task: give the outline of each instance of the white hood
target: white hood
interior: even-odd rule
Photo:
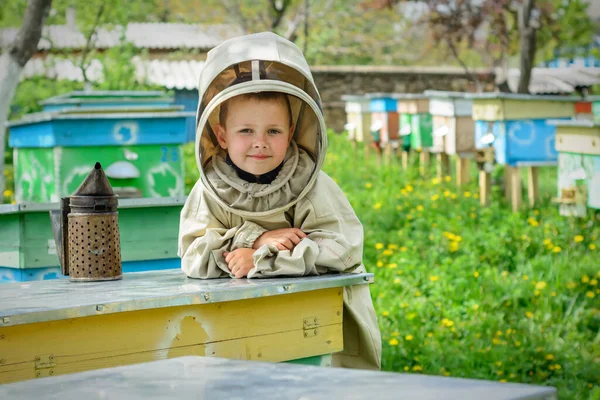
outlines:
[[[327,146],[326,129],[322,112],[320,98],[307,63],[300,49],[293,43],[269,32],[265,32],[231,39],[212,49],[208,54],[199,80],[199,103],[197,115],[196,152],[196,161],[201,174],[202,183],[210,195],[226,209],[237,214],[252,215],[264,215],[292,206],[311,189],[323,163]],[[292,111],[292,120],[295,125],[294,140],[300,153],[309,156],[315,162],[308,182],[301,192],[284,205],[278,204],[276,209],[250,211],[238,208],[233,203],[230,191],[222,192],[207,177],[206,171],[215,155],[225,156],[217,142],[213,127],[218,123],[220,104],[232,97],[242,94],[262,91],[277,91],[288,95]],[[231,84],[241,79],[241,83]]]

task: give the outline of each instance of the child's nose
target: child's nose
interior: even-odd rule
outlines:
[[[267,146],[267,135],[261,134],[259,134],[255,136],[254,147],[257,148],[266,148]]]

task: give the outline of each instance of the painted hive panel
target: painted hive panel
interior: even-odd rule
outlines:
[[[557,129],[556,150],[562,152],[569,152],[581,154],[585,154],[600,155],[600,127],[589,128],[585,127],[558,126]]]
[[[498,99],[478,99],[473,101],[472,112],[472,117],[474,120],[489,121],[498,121],[504,119],[504,112],[502,100]]]
[[[370,131],[374,141],[378,143],[383,140],[383,132],[387,132],[387,118],[386,113],[380,112],[373,112],[371,116],[371,122]]]
[[[572,199],[573,204],[560,204],[560,214],[566,216],[577,216],[584,217],[587,213],[587,207],[595,209],[600,209],[600,156],[592,155],[585,155],[569,153],[560,153],[558,157],[558,197],[563,200]]]
[[[346,123],[345,128],[348,133],[348,140],[358,140],[357,136],[357,132],[359,128],[359,124],[361,123],[360,118],[360,114],[356,112],[348,112],[346,115]]]
[[[411,115],[406,113],[402,113],[399,117],[399,126],[400,136],[402,140],[402,146],[403,150],[409,150],[411,145],[412,119]]]
[[[450,117],[455,115],[455,104],[453,99],[440,98],[431,98],[429,105],[429,111],[432,115],[437,116],[443,116]]]
[[[412,115],[411,122],[412,127],[411,136],[411,146],[416,149],[430,148],[433,144],[432,129],[433,131],[433,123],[431,114],[427,113],[423,113],[421,114],[416,114]]]
[[[453,149],[447,147],[447,153],[449,154],[473,152],[475,148],[475,124],[471,117],[463,116],[455,118],[455,127],[456,137],[453,143],[456,147]]]
[[[182,149],[180,145],[151,145],[147,146],[107,146],[83,148],[61,148],[57,154],[57,159],[59,175],[59,191],[61,196],[70,195],[75,190],[92,168],[96,160],[101,163],[115,192],[126,198],[122,193],[132,193],[137,197],[165,197],[180,196],[184,194],[184,172],[182,158]]]
[[[513,165],[519,162],[546,162],[557,161],[557,153],[555,148],[556,130],[555,126],[547,124],[545,120],[520,120],[516,121],[506,121],[507,164]]]
[[[433,144],[431,148],[431,152],[436,153],[440,153],[445,152],[448,146],[448,142],[452,141],[454,137],[454,118],[446,116],[434,115],[432,117],[433,140]]]
[[[21,148],[14,150],[15,184],[15,193],[17,203],[32,202],[56,202],[60,199],[56,189],[55,162],[54,153],[51,148]]]
[[[381,98],[379,99],[375,99],[371,100],[370,105],[370,112],[397,112],[397,104],[395,99],[389,98]]]
[[[19,214],[0,214],[0,267],[15,268],[19,268],[21,251],[20,246],[21,231]],[[0,274],[0,280],[4,279]]]
[[[504,119],[509,120],[527,120],[538,119],[561,118],[569,118],[575,116],[575,102],[569,101],[547,101],[531,100],[533,101],[524,100],[504,99]]]
[[[506,141],[505,126],[504,122],[495,121],[497,122],[477,120],[475,123],[475,145],[476,149],[481,150],[491,145],[494,149],[496,162],[500,164],[506,164]],[[494,139],[490,142],[490,138]]]

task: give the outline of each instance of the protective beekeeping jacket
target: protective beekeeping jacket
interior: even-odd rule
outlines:
[[[306,60],[296,45],[272,33],[260,33],[228,40],[210,51],[200,76],[196,142],[196,159],[201,176],[189,196],[181,214],[178,254],[182,259],[182,269],[188,277],[202,279],[232,277],[222,253],[244,247],[252,248],[254,242],[264,231],[285,228],[299,228],[308,235],[292,250],[280,251],[273,245],[264,245],[254,252],[254,267],[248,274],[248,279],[288,276],[316,275],[334,272],[363,273],[365,269],[362,263],[363,231],[361,223],[338,185],[321,170],[327,147],[326,130],[319,96]],[[226,160],[226,152],[217,144],[214,127],[219,121],[219,106],[226,100],[241,94],[261,91],[278,91],[288,95],[295,127],[293,138],[279,173],[270,184],[250,183],[240,178],[233,167]],[[344,352],[333,355],[334,366],[380,369],[381,338],[367,284],[344,288]]]

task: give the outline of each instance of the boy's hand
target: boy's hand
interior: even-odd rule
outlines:
[[[242,278],[247,276],[249,271],[254,268],[253,257],[255,250],[247,248],[240,248],[230,252],[224,252],[223,254],[229,270],[233,273],[236,278]]]
[[[257,249],[266,244],[271,244],[276,246],[280,250],[293,250],[294,248],[302,239],[308,237],[304,232],[297,228],[284,228],[265,232],[257,238],[253,245],[253,249]]]

